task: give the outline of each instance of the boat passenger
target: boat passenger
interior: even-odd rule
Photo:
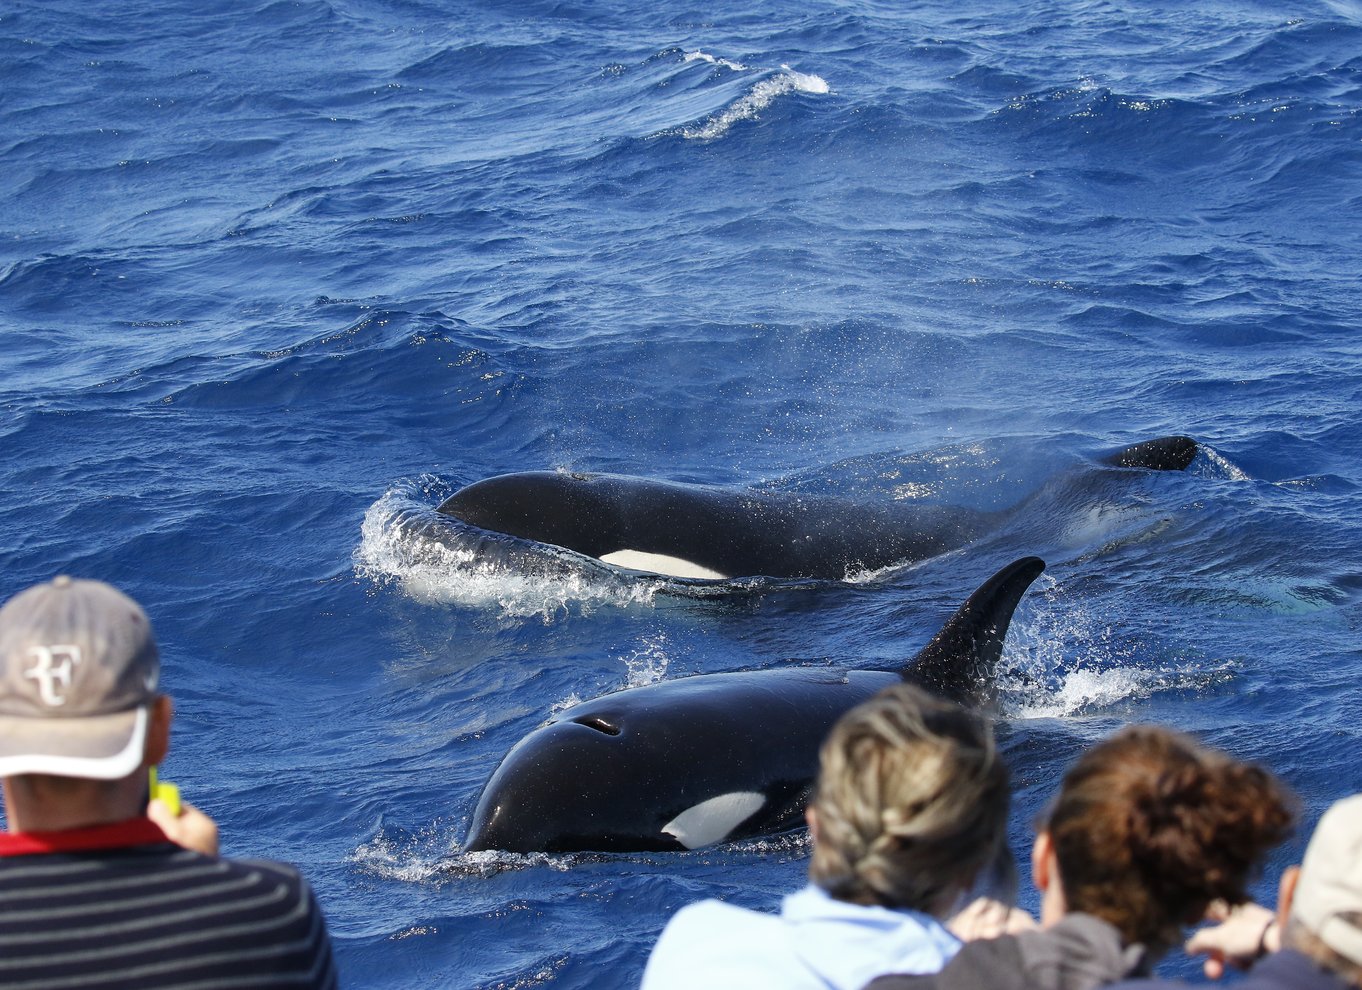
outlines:
[[[1287,837],[1293,821],[1293,800],[1283,786],[1261,766],[1237,761],[1182,734],[1159,726],[1129,727],[1085,752],[1069,770],[1035,840],[1032,858],[1033,878],[1041,893],[1040,929],[971,942],[938,974],[931,976],[892,975],[875,980],[867,990],[948,990],[983,987],[1012,990],[1089,990],[1134,975],[1142,975],[1171,948],[1182,943],[1185,927],[1202,920],[1212,903],[1238,904],[1247,900],[1246,885],[1265,852]]]
[[[337,979],[330,938],[317,901],[303,877],[289,865],[267,861],[218,859],[216,826],[188,804],[177,810],[160,797],[149,803],[152,770],[167,754],[172,710],[170,698],[158,692],[159,653],[147,616],[137,603],[106,583],[60,577],[17,594],[0,609],[0,767],[8,832],[0,834],[0,987],[77,987],[98,990],[177,987],[335,988]]]
[[[643,989],[777,987],[787,990],[857,990],[875,974],[890,971],[933,973],[957,952],[961,943],[944,924],[978,874],[1004,849],[1009,796],[1007,772],[986,719],[906,683],[892,686],[842,716],[821,748],[816,794],[807,812],[813,843],[808,886],[784,898],[780,914],[769,914],[710,899],[685,907],[669,922],[650,956],[642,982]]]
[[[1353,990],[1362,987],[1362,795],[1355,795],[1336,802],[1322,817],[1309,842],[1302,865],[1288,868],[1281,877],[1276,913],[1255,904],[1246,904],[1231,912],[1223,924],[1202,931],[1188,944],[1188,952],[1207,954],[1206,974],[1218,979],[1227,964],[1252,970],[1236,985],[1243,990]],[[1169,981],[1141,980],[1118,984],[1120,990],[1172,990],[1183,985]]]

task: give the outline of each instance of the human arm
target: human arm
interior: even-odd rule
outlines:
[[[1245,970],[1264,954],[1280,949],[1280,932],[1275,913],[1263,906],[1249,902],[1231,908],[1223,902],[1216,902],[1207,910],[1207,920],[1219,923],[1196,931],[1184,946],[1188,955],[1206,955],[1203,969],[1209,979],[1220,979],[1228,965]]]
[[[218,827],[212,819],[193,805],[186,802],[181,803],[178,816],[163,800],[155,799],[148,802],[147,817],[162,830],[170,841],[185,848],[210,856],[217,856],[219,849]]]
[[[946,922],[946,927],[958,938],[966,942],[1039,929],[1037,923],[1027,912],[991,898],[980,897],[967,906]]]

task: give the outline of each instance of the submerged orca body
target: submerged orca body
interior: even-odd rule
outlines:
[[[998,528],[1016,509],[991,512],[946,506],[894,502],[879,505],[830,497],[780,494],[604,474],[525,472],[490,478],[465,487],[440,505],[437,511],[480,529],[560,547],[622,567],[685,578],[722,579],[743,576],[843,580],[854,573],[927,559],[965,545]],[[1169,436],[1133,445],[1103,459],[1108,466],[1159,470],[1184,470],[1196,455],[1197,444],[1187,437]]]
[[[697,675],[618,692],[565,710],[554,721],[530,733],[510,750],[486,785],[475,809],[465,851],[492,849],[527,852],[679,850],[785,831],[800,826],[817,770],[819,746],[841,714],[888,686],[906,678],[954,700],[977,703],[989,700],[994,671],[1013,612],[1026,589],[1045,568],[1040,558],[1026,557],[1006,566],[981,586],[902,672],[793,668]]]

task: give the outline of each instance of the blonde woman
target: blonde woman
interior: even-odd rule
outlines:
[[[891,687],[841,717],[822,747],[816,795],[807,813],[814,844],[807,887],[784,898],[780,914],[765,914],[710,899],[682,909],[667,926],[648,961],[642,990],[749,988],[755,986],[855,990],[883,971],[935,973],[959,950],[960,942],[943,924],[981,871],[1003,848],[1009,801],[1008,773],[995,748],[991,726],[984,718],[906,683]]]

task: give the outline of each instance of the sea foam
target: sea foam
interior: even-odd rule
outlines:
[[[688,139],[712,140],[723,136],[735,123],[755,118],[778,98],[796,92],[821,95],[831,92],[828,83],[820,76],[795,71],[783,63],[780,71],[758,82],[744,95],[700,124],[683,128],[678,133]],[[736,68],[738,63],[724,63]]]

